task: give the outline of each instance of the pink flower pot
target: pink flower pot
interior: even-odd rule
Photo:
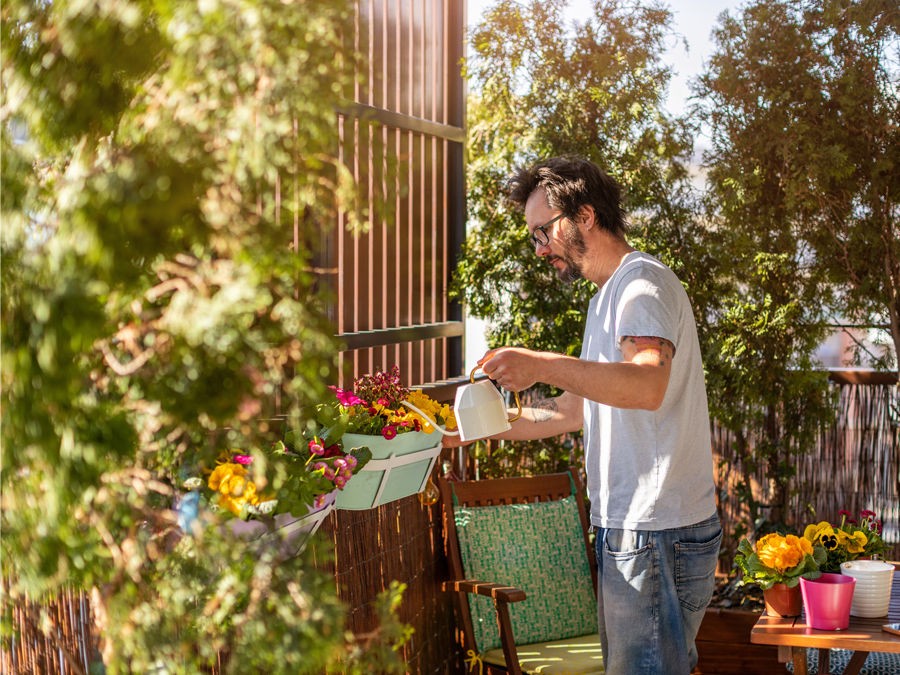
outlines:
[[[811,628],[821,630],[840,630],[847,629],[849,625],[850,612],[856,580],[846,575],[829,573],[825,573],[815,580],[800,579],[800,584],[806,616],[807,624]]]

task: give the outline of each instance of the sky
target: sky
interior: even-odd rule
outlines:
[[[713,51],[711,35],[719,15],[727,9],[733,15],[742,3],[738,0],[660,0],[668,5],[674,16],[674,28],[676,33],[684,37],[688,45],[686,49],[683,40],[673,39],[666,58],[675,71],[670,86],[667,107],[671,114],[682,114],[687,106],[687,99],[690,94],[688,81],[700,74],[704,63]],[[494,4],[495,0],[468,0],[467,11],[468,22],[470,26],[478,22],[484,10]],[[569,0],[568,18],[574,19],[587,16],[591,12],[592,0]]]

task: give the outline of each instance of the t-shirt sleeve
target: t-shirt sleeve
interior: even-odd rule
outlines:
[[[622,339],[627,336],[646,337],[659,337],[670,341],[677,350],[678,345],[675,315],[677,300],[672,293],[669,286],[661,276],[644,268],[630,273],[623,279],[619,289],[616,307],[616,341],[619,345]]]

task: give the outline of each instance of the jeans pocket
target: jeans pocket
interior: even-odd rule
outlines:
[[[604,549],[607,554],[616,559],[625,559],[637,556],[649,549],[650,539],[650,532],[644,531],[617,529],[610,528],[605,530]]]
[[[692,611],[698,611],[704,609],[710,601],[715,588],[715,574],[722,535],[721,527],[717,527],[715,535],[710,539],[698,542],[682,541],[675,543],[675,580],[678,597],[683,608]]]

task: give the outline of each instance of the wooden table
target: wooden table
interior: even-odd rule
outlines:
[[[751,643],[774,645],[779,648],[779,661],[783,663],[793,662],[795,675],[807,675],[807,650],[812,648],[819,649],[819,674],[830,673],[829,649],[845,649],[854,652],[843,675],[858,675],[870,651],[900,653],[900,636],[882,630],[881,626],[886,623],[900,622],[900,569],[894,575],[889,613],[887,617],[873,618],[851,617],[848,630],[832,631],[817,630],[807,627],[804,616],[796,618],[773,617],[763,613],[751,631]]]

